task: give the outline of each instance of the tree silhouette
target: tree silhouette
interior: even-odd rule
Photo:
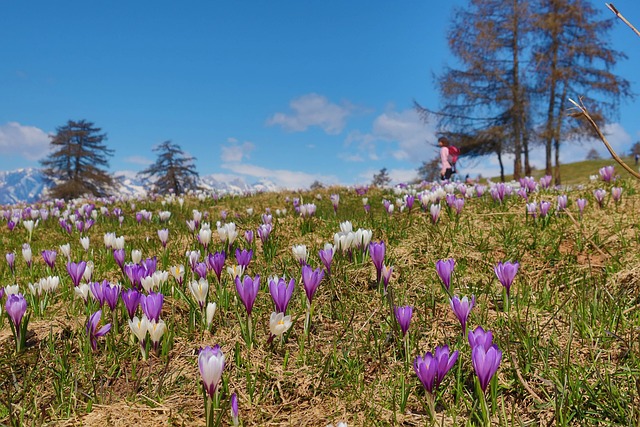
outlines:
[[[535,23],[534,34],[536,42],[532,46],[533,61],[537,83],[536,92],[545,117],[540,136],[545,146],[545,174],[552,174],[552,150],[554,151],[555,165],[554,175],[556,185],[561,183],[559,164],[559,150],[561,142],[573,138],[585,137],[585,127],[575,121],[566,121],[567,100],[569,96],[580,97],[581,102],[587,106],[597,121],[601,122],[616,112],[620,100],[630,96],[630,82],[614,74],[611,70],[619,60],[625,58],[625,54],[611,49],[608,36],[613,24],[611,19],[598,19],[599,11],[590,2],[583,0],[539,0],[534,17]]]
[[[391,181],[391,179],[387,171],[387,168],[383,168],[376,174],[374,174],[373,178],[372,185],[379,187],[383,187],[388,185]]]
[[[69,120],[65,125],[57,128],[57,133],[51,137],[52,152],[41,163],[46,180],[53,185],[49,190],[50,197],[69,199],[85,195],[106,196],[113,187],[114,183],[112,176],[106,170],[109,165],[108,158],[113,155],[113,150],[108,148],[104,142],[107,138],[93,123],[85,120],[75,121]]]
[[[440,176],[440,157],[436,157],[430,161],[423,161],[421,166],[417,169],[418,179],[429,182],[439,180]]]
[[[195,169],[194,161],[194,157],[186,156],[179,145],[167,140],[152,150],[158,153],[158,157],[154,163],[144,170],[138,173],[138,176],[144,180],[151,183],[155,192],[162,193],[172,192],[175,194],[181,194],[189,190],[194,190],[198,188],[197,182],[199,175]]]

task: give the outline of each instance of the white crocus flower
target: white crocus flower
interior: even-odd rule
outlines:
[[[25,243],[22,247],[22,254],[24,259],[27,264],[30,264],[32,259],[32,251],[30,245]]]
[[[141,344],[145,342],[147,333],[149,329],[149,321],[145,314],[140,320],[136,315],[132,320],[129,320],[129,324],[130,328],[133,333],[138,339]]]
[[[75,294],[86,302],[87,300],[90,288],[88,284],[84,283],[83,283],[78,286],[74,288],[74,290]]]
[[[19,287],[16,283],[15,285],[9,285],[5,286],[5,293],[7,297],[14,294],[18,294],[20,291],[19,292]]]
[[[90,241],[89,237],[81,237],[80,239],[80,243],[84,250],[87,251],[88,251],[90,245]]]
[[[131,252],[131,258],[133,263],[135,264],[139,264],[141,261],[142,257],[142,253],[141,251],[137,249],[133,249]]]
[[[68,259],[70,259],[71,252],[70,245],[68,242],[67,244],[61,245],[59,247],[61,253]]]
[[[198,234],[199,240],[202,245],[206,247],[210,244],[211,238],[212,233],[210,229],[201,228]]]
[[[124,236],[120,236],[120,237],[115,238],[114,245],[114,249],[124,249],[125,242],[124,240]]]
[[[228,266],[227,269],[228,274],[231,276],[232,280],[235,280],[236,277],[241,277],[244,272],[244,267],[239,265],[236,265],[232,266]]]
[[[199,308],[203,308],[207,298],[209,285],[207,280],[205,278],[201,278],[197,281],[194,280],[189,283],[189,288],[192,294],[201,307]]]
[[[161,319],[159,319],[158,322],[150,321],[148,325],[148,330],[151,340],[153,344],[154,348],[157,348],[159,342],[166,329],[166,323]]]
[[[308,258],[308,254],[306,245],[295,245],[292,247],[292,251],[295,258],[297,260],[302,264],[302,263],[306,263]]]
[[[352,224],[350,221],[345,221],[341,223],[340,224],[340,229],[342,233],[347,233],[353,231]]]
[[[115,233],[111,232],[109,232],[104,234],[104,240],[105,248],[109,249],[113,249],[115,245],[115,241],[116,237]]]
[[[207,304],[206,311],[206,319],[207,329],[210,329],[213,319],[217,306],[215,302],[211,302]]]
[[[92,276],[94,268],[94,264],[91,260],[86,263],[86,267],[84,272],[83,275],[84,280],[87,282],[91,281]]]
[[[142,277],[140,280],[142,286],[147,293],[152,292],[150,291],[155,291],[156,287],[152,276],[148,276],[146,277]]]
[[[170,273],[178,283],[182,283],[184,279],[185,271],[185,267],[182,265],[178,265],[176,266],[172,266],[169,271]]]
[[[269,325],[271,334],[277,337],[283,334],[291,327],[292,323],[290,315],[284,315],[284,313],[280,313],[272,312],[270,318],[270,323]]]

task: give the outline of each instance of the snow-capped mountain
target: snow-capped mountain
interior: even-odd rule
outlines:
[[[12,171],[0,171],[0,205],[12,204],[19,202],[31,202],[39,199],[43,191],[46,187],[44,177],[39,169],[31,168],[25,168]]]
[[[44,176],[38,168],[25,168],[12,171],[0,171],[0,206],[22,202],[30,203],[40,199],[47,188]],[[280,190],[274,183],[266,179],[262,179],[253,184],[248,184],[239,177],[226,182],[221,181],[210,175],[200,178],[199,186],[205,191],[221,194],[243,194],[270,191],[276,191]],[[115,172],[115,176],[118,187],[117,193],[121,195],[136,196],[146,194],[146,186],[132,173]]]

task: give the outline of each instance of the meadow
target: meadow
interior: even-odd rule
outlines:
[[[48,201],[28,206],[4,206],[0,223],[2,298],[0,328],[0,425],[148,425],[334,426],[341,422],[349,426],[514,425],[640,425],[640,242],[638,182],[620,176],[612,166],[571,187],[553,188],[548,177],[525,179],[518,183],[446,184],[430,183],[392,188],[327,188],[310,191],[250,194],[243,196],[192,195]],[[237,421],[232,415],[232,395],[237,401]]]

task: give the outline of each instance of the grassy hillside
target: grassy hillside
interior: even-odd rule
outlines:
[[[396,189],[361,189],[364,194],[338,187],[300,193],[266,193],[244,196],[123,198],[50,202],[0,212],[0,348],[0,426],[204,426],[207,413],[213,414],[211,425],[232,426],[230,396],[237,395],[242,426],[325,426],[345,420],[349,426],[533,426],[640,425],[640,227],[636,213],[640,204],[640,182],[624,177],[613,182],[582,180],[585,185],[566,190],[537,188],[523,197],[499,185],[492,191],[484,185]],[[200,355],[225,356],[221,380],[205,372],[214,392],[219,408],[205,410]],[[269,281],[296,284],[283,311],[292,318],[290,328],[280,336],[286,323],[271,322],[275,306]],[[441,362],[437,382],[424,363],[437,351],[457,356],[447,374]],[[564,174],[588,177],[610,161],[569,164]],[[519,263],[512,279],[499,278],[495,269]],[[442,259],[453,269],[452,275],[443,280],[435,264]],[[293,247],[305,244],[306,262],[295,258]],[[83,261],[93,266],[87,274],[72,280]],[[247,287],[258,281],[258,292],[249,305]],[[326,264],[326,244],[336,242],[331,263]],[[247,265],[241,279],[233,277],[242,257]],[[481,333],[478,326],[493,333],[470,341],[468,332]],[[12,326],[19,308],[24,334]],[[57,251],[57,257],[49,265],[42,252]],[[378,269],[390,272],[387,283],[378,279]],[[207,303],[217,304],[212,317],[207,320]],[[128,293],[112,304],[113,292]],[[420,381],[413,364],[421,362]],[[271,229],[264,241],[257,234]],[[132,295],[145,295],[131,305]],[[567,209],[556,208],[562,199]]]
[[[621,176],[626,177],[628,174],[611,158],[605,158],[607,159],[587,160],[566,164],[560,164],[561,181],[563,185],[571,185],[588,182],[591,175],[597,174],[600,168],[609,165],[617,165],[616,169]],[[545,171],[543,167],[542,169],[534,170],[531,175],[537,179],[545,175]],[[634,158],[630,156],[621,158],[631,167],[636,168]],[[513,174],[504,176],[507,182],[513,179]],[[495,182],[499,181],[500,177],[498,176],[490,178]]]

